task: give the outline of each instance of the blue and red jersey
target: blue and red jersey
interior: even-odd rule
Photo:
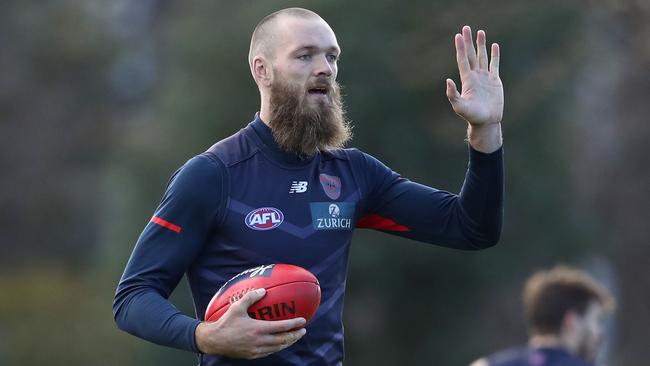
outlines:
[[[504,186],[502,149],[487,155],[470,148],[468,169],[460,194],[454,194],[422,185],[403,178],[373,157],[356,149],[344,149],[320,152],[306,159],[284,152],[276,143],[269,127],[256,116],[255,120],[237,133],[217,143],[207,151],[191,159],[172,176],[162,201],[138,240],[118,286],[113,306],[114,318],[121,329],[155,343],[196,352],[195,331],[211,298],[226,281],[243,270],[270,263],[290,263],[306,268],[318,278],[322,292],[321,304],[304,337],[291,347],[262,359],[248,361],[200,354],[200,365],[337,365],[343,361],[343,331],[342,318],[350,242],[354,228],[370,228],[424,242],[465,250],[483,249],[497,243],[501,230]],[[196,317],[185,316],[167,300],[183,275],[187,276],[195,305]]]

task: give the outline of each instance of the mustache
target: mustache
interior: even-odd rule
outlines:
[[[327,91],[329,91],[333,89],[333,81],[331,78],[327,77],[318,77],[317,79],[307,85],[307,90],[314,89],[323,89]]]

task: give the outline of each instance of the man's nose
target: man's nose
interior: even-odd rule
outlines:
[[[332,75],[334,71],[334,66],[328,61],[326,55],[321,55],[323,56],[319,56],[317,60],[317,64],[314,71],[317,77],[322,75],[330,77]]]

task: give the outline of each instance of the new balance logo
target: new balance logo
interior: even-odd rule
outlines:
[[[307,191],[308,181],[293,181],[290,188],[289,192],[290,194],[295,193],[303,193]]]

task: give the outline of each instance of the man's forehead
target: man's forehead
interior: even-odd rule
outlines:
[[[310,17],[306,18],[300,17],[282,16],[278,21],[276,27],[278,46],[287,51],[292,52],[303,48],[310,49],[323,49],[341,51],[336,38],[332,29],[323,19],[315,17]]]

